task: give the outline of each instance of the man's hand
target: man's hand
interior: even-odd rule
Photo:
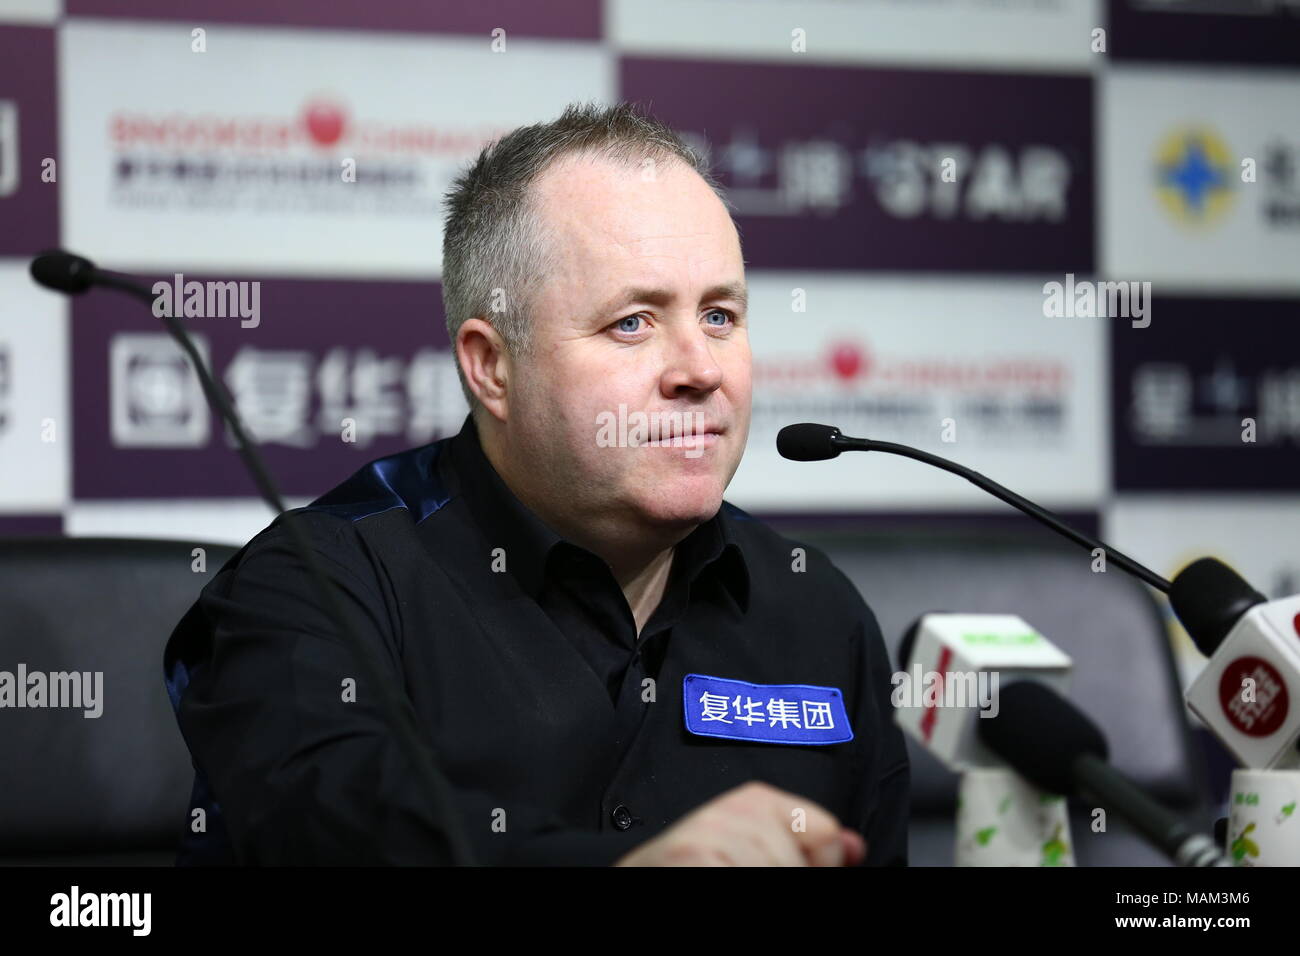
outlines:
[[[866,855],[866,843],[858,832],[842,827],[831,813],[809,800],[760,782],[750,782],[720,795],[695,809],[661,834],[615,862],[615,866],[849,866],[858,864]],[[796,808],[804,811],[802,815],[792,813]]]

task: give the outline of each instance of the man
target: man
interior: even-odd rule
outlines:
[[[436,820],[401,751],[277,522],[253,539],[216,577],[174,633],[165,656],[169,690],[198,772],[189,829],[180,863],[417,863],[431,861],[438,826],[460,827],[482,864],[835,865],[906,863],[908,763],[902,737],[890,718],[890,668],[875,619],[851,583],[818,552],[787,541],[722,499],[747,443],[751,394],[744,268],[738,234],[702,161],[667,127],[622,107],[570,107],[558,121],[518,129],[486,149],[451,189],[444,243],[444,296],[448,327],[471,412],[458,436],[372,463],[299,514],[356,627],[396,688],[405,692],[453,790],[459,820]]]

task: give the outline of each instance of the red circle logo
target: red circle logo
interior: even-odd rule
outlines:
[[[1294,628],[1298,636],[1300,636],[1300,612],[1295,617],[1293,622]]]
[[[344,111],[334,104],[324,101],[316,101],[308,105],[304,117],[307,128],[312,139],[321,146],[331,146],[341,139],[345,123]]]
[[[851,381],[864,371],[867,364],[867,360],[860,347],[852,343],[841,343],[832,347],[830,354],[830,364],[835,374],[842,380],[846,382]]]
[[[1239,732],[1252,737],[1266,737],[1277,731],[1285,721],[1289,711],[1289,694],[1281,674],[1269,663],[1262,658],[1247,656],[1232,661],[1223,672],[1219,687],[1220,702],[1225,717]]]

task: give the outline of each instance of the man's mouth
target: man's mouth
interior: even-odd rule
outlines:
[[[599,447],[651,447],[684,449],[687,457],[696,458],[702,456],[706,450],[717,445],[728,432],[728,424],[715,420],[711,420],[704,411],[635,411],[628,413],[626,404],[619,404],[617,413],[604,410],[596,416],[596,440]]]
[[[702,429],[673,430],[661,433],[657,437],[647,440],[644,444],[653,446],[688,447],[712,447],[725,434],[726,430],[723,426],[707,426]]]

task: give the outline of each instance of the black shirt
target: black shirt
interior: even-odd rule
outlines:
[[[851,583],[815,548],[801,548],[729,503],[677,545],[666,593],[639,636],[625,597],[604,560],[555,534],[511,493],[481,450],[471,418],[458,436],[372,462],[298,514],[355,626],[411,702],[453,790],[462,828],[480,864],[609,864],[714,796],[754,779],[812,799],[865,836],[870,864],[906,864],[908,764],[902,734],[892,721],[890,667],[874,616]],[[189,818],[178,864],[422,863],[438,858],[428,803],[332,624],[278,521],[250,541],[216,576],[171,635],[164,662],[169,693],[197,771]],[[699,734],[688,727],[684,689],[688,674],[765,685],[838,688],[854,738],[840,743],[774,742]]]

